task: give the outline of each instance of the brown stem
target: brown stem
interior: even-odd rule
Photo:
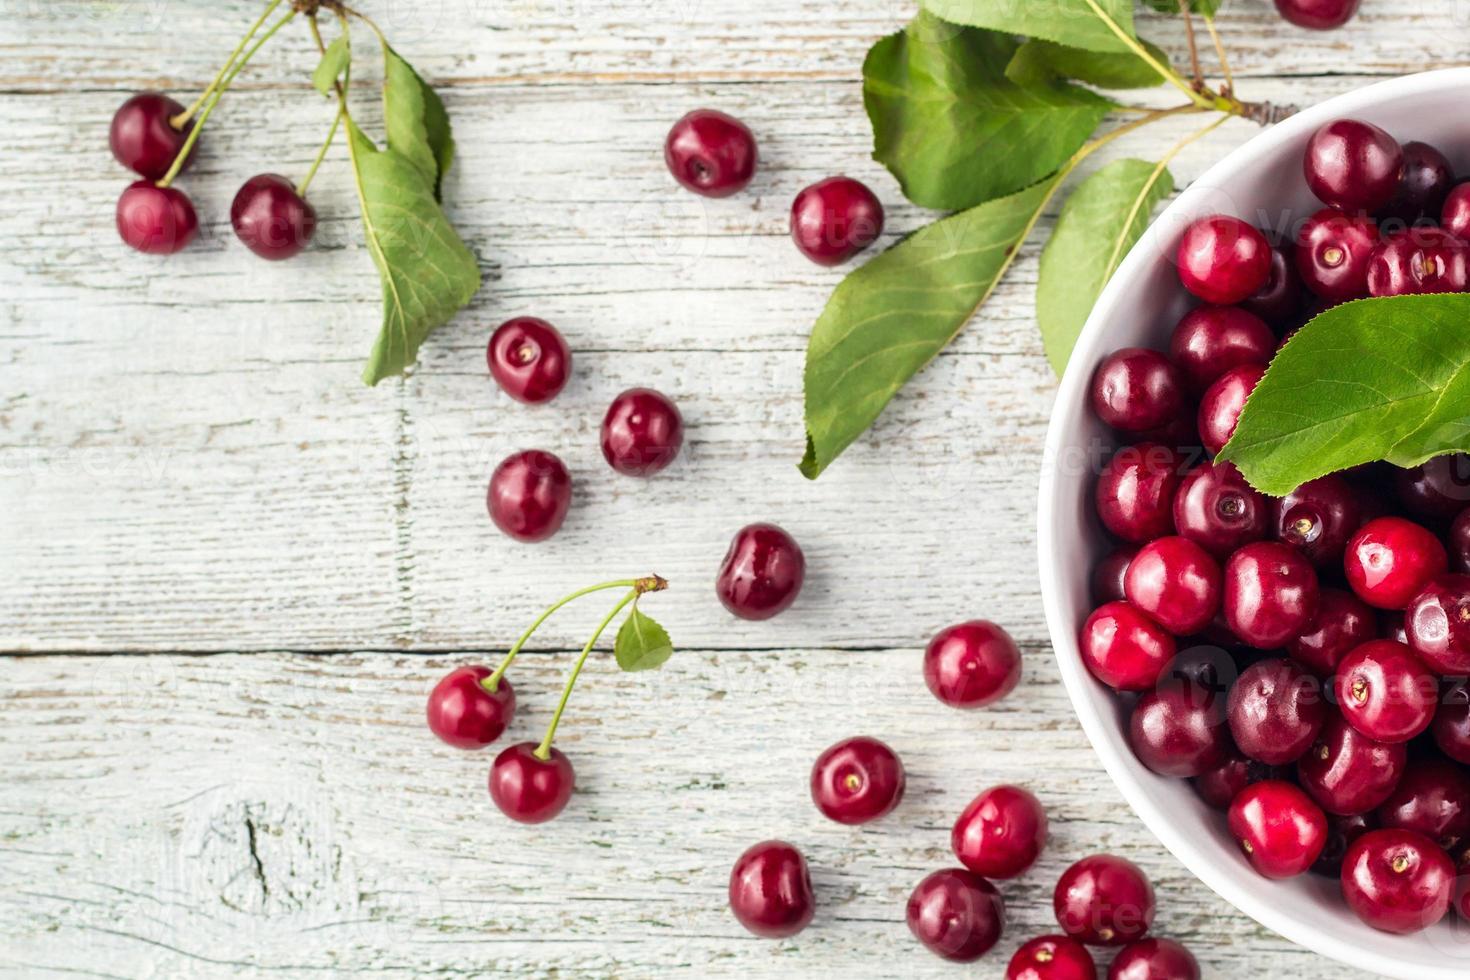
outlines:
[[[1200,60],[1194,27],[1189,5],[1189,0],[1179,0],[1179,8],[1184,21],[1193,79],[1196,89],[1202,91],[1205,87],[1205,81]]]
[[[1240,116],[1263,126],[1274,125],[1294,115],[1301,110],[1296,105],[1278,105],[1268,101],[1256,103],[1249,102],[1241,103]]]

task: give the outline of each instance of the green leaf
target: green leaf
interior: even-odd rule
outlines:
[[[899,389],[952,341],[987,298],[1060,181],[1054,177],[1010,196],[991,201],[929,225],[848,275],[838,286],[812,330],[805,363],[805,411],[808,445],[800,469],[813,480],[872,423]]]
[[[1313,319],[1287,342],[1249,398],[1234,434],[1218,458],[1235,463],[1253,486],[1270,495],[1283,495],[1306,481],[1363,463],[1384,460],[1402,467],[1414,467],[1435,456],[1470,449],[1470,295],[1453,294],[1369,299],[1336,306]]]
[[[338,36],[326,49],[312,77],[313,84],[323,96],[334,96],[334,85],[349,65],[350,59],[350,47],[347,35],[343,34]]]
[[[418,167],[393,149],[379,150],[349,118],[348,125],[349,146],[358,189],[367,244],[382,279],[384,310],[382,328],[363,375],[366,383],[373,386],[385,377],[398,374],[415,361],[419,347],[428,334],[466,305],[479,288],[481,280],[477,261],[455,232],[434,196],[431,179]]]
[[[1138,160],[1118,160],[1100,169],[1077,187],[1063,207],[1056,226],[1041,256],[1036,306],[1038,323],[1049,361],[1058,375],[1062,374],[1076,340],[1099,294],[1131,247],[1137,242],[1148,226],[1154,209],[1175,188],[1172,176],[1166,168]]]
[[[389,47],[384,51],[385,73],[383,86],[384,116],[388,147],[413,163],[431,180],[436,198],[440,196],[443,178],[452,163],[455,149],[447,113],[438,95],[396,51]]]
[[[1032,86],[1069,78],[1108,89],[1124,89],[1153,87],[1163,83],[1165,78],[1145,61],[1132,52],[1099,52],[1066,46],[1043,40],[1030,40],[1021,46],[1006,69],[1006,76],[1019,85]],[[1144,47],[1162,64],[1169,64],[1168,55],[1151,42],[1141,41]]]
[[[640,612],[635,605],[617,633],[614,651],[617,662],[622,670],[632,672],[656,669],[662,666],[674,653],[669,635],[656,621]]]
[[[1132,0],[920,0],[923,8],[951,23],[1046,39],[1075,47],[1098,51],[1125,51],[1128,47],[1103,17],[1109,18],[1125,35],[1134,36]]]
[[[1018,46],[1012,38],[990,31],[941,24],[931,15],[921,13],[905,31],[882,39],[870,50],[864,65],[864,97],[874,134],[874,157],[894,172],[909,200],[924,206],[955,211],[1019,190],[1055,171],[1087,140],[1112,106],[1110,101],[1079,87],[1051,85],[1027,89],[1006,78],[1004,72]]]
[[[1192,12],[1213,18],[1222,4],[1222,0],[1189,0]],[[1147,0],[1148,5],[1159,12],[1176,14],[1180,12],[1179,0]]]

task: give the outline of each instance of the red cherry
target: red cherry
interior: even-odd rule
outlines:
[[[960,709],[977,709],[991,705],[1007,696],[1019,683],[1023,670],[1021,652],[1004,628],[986,620],[972,620],[943,629],[932,638],[925,650],[923,665],[924,680],[932,694],[944,704]]]
[[[707,197],[725,197],[733,194],[747,186],[756,171],[758,156],[756,141],[750,130],[737,119],[717,110],[701,109],[689,113],[673,125],[666,139],[664,149],[665,162],[672,175],[686,189]]]
[[[1091,401],[1094,412],[1103,422],[1123,432],[1142,433],[1162,427],[1178,417],[1185,404],[1184,377],[1168,358],[1154,350],[1134,347],[1118,350],[1104,359],[1094,373],[1091,389]]]
[[[1442,675],[1470,675],[1470,574],[1445,574],[1432,579],[1410,603],[1405,612],[1404,623],[1407,642],[1428,666]]]
[[[682,416],[674,402],[665,395],[648,388],[634,388],[623,392],[614,399],[604,417],[601,430],[601,447],[604,458],[615,471],[630,476],[646,477],[662,470],[674,461],[683,444],[684,428]]]
[[[839,823],[853,825],[870,822],[889,814],[901,801],[905,787],[905,770],[897,754],[885,743],[871,737],[855,737],[840,741],[823,752],[814,763],[810,779],[811,796],[818,809],[828,818]]]
[[[1142,938],[1151,926],[1156,909],[1153,887],[1140,868],[1126,859],[1109,855],[1096,855],[1078,861],[1062,874],[1054,891],[1053,904],[1058,922],[1068,935],[1090,945],[1122,946]]]
[[[1303,303],[1304,294],[1303,285],[1296,263],[1293,246],[1288,244],[1272,248],[1270,273],[1266,285],[1254,295],[1241,303],[1241,308],[1258,317],[1274,328],[1282,330],[1297,322]]]
[[[1195,221],[1184,231],[1177,254],[1180,279],[1187,290],[1209,303],[1231,305],[1246,300],[1266,285],[1270,273],[1271,251],[1269,244],[1259,230],[1235,217],[1218,214]]]
[[[537,755],[538,745],[530,741],[510,746],[501,752],[494,761],[489,775],[489,792],[497,807],[508,817],[520,823],[535,824],[546,822],[558,816],[569,801],[575,786],[574,770],[568,758],[553,746],[545,759]]]
[[[957,858],[970,871],[989,879],[1009,879],[1019,876],[1033,865],[1045,847],[1048,830],[1048,818],[1038,799],[1024,788],[1002,785],[985,790],[969,803],[953,825],[950,844]]]
[[[1231,733],[1239,749],[1247,756],[1270,765],[1284,765],[1296,761],[1312,746],[1322,729],[1327,713],[1320,682],[1292,660],[1268,658],[1245,669],[1230,690],[1227,709]]]
[[[790,232],[799,251],[814,263],[825,266],[840,265],[858,254],[880,236],[884,225],[884,210],[877,196],[863,183],[851,178],[839,176],[826,179],[801,190],[793,202],[790,220]]]
[[[1426,219],[1432,221],[1439,218],[1446,198],[1454,182],[1453,166],[1446,156],[1434,146],[1420,141],[1403,143],[1404,171],[1393,199],[1378,216],[1385,223],[1399,223],[1406,227],[1415,226],[1424,227],[1422,222]]]
[[[1198,429],[1203,447],[1213,455],[1218,455],[1232,436],[1249,396],[1267,370],[1262,364],[1246,364],[1229,369],[1214,381],[1201,397],[1197,420]]]
[[[1148,938],[1126,946],[1115,958],[1108,971],[1108,980],[1201,980],[1201,971],[1197,959],[1181,944],[1169,939]]]
[[[1450,686],[1441,700],[1432,723],[1432,734],[1435,743],[1446,756],[1465,765],[1470,765],[1470,682],[1462,680]]]
[[[1448,556],[1443,545],[1431,532],[1419,525],[1399,517],[1380,517],[1365,524],[1349,541],[1345,554],[1345,574],[1354,592],[1367,603],[1378,608],[1402,610],[1436,576],[1448,569]]]
[[[1325,588],[1320,590],[1317,611],[1299,635],[1287,642],[1287,653],[1319,678],[1326,679],[1335,675],[1339,663],[1348,652],[1377,637],[1377,623],[1373,610],[1350,593],[1339,589]]]
[[[1264,877],[1278,879],[1296,876],[1309,870],[1321,854],[1327,838],[1327,822],[1323,811],[1299,788],[1285,781],[1266,781],[1248,787],[1232,802],[1228,814],[1230,832],[1239,843],[1252,867]]]
[[[1359,492],[1341,477],[1329,475],[1303,484],[1273,503],[1275,538],[1300,550],[1318,569],[1341,562],[1348,539],[1361,527],[1366,517]]]
[[[1377,830],[1365,834],[1350,845],[1341,870],[1342,891],[1347,904],[1362,921],[1378,930],[1399,934],[1419,933],[1438,923],[1447,912],[1453,895],[1456,872],[1455,865],[1438,845],[1419,834],[1401,830]]]
[[[1232,749],[1227,731],[1223,698],[1208,685],[1181,675],[1177,668],[1159,680],[1156,688],[1142,694],[1134,707],[1129,723],[1129,741],[1135,755],[1151,770],[1161,775],[1182,778],[1200,776],[1225,761]]]
[[[1111,601],[1117,601],[1125,599],[1125,585],[1127,570],[1133,558],[1139,549],[1132,546],[1125,545],[1114,549],[1094,569],[1092,579],[1092,596],[1095,602],[1099,604]]]
[[[1433,721],[1439,684],[1407,646],[1392,640],[1375,640],[1358,647],[1342,660],[1335,683],[1336,698],[1346,719],[1363,734],[1378,741],[1395,743],[1408,741],[1425,731]]]
[[[1000,894],[989,881],[969,871],[957,869],[947,869],[931,873],[917,885],[908,900],[906,916],[910,931],[927,948],[942,958],[957,962],[971,962],[980,958],[1000,940],[1005,924],[1005,908]]]
[[[493,673],[489,668],[477,665],[459,667],[443,677],[432,690],[427,701],[427,721],[432,732],[448,745],[464,749],[482,748],[497,740],[513,719],[516,701],[512,685],[502,677],[493,692],[482,682]]]
[[[1266,365],[1272,360],[1278,341],[1269,326],[1259,317],[1241,308],[1207,305],[1192,310],[1180,320],[1171,337],[1170,357],[1195,392],[1202,392],[1221,375],[1232,368],[1249,364]]]
[[[1222,586],[1220,565],[1201,547],[1183,536],[1167,536],[1144,545],[1130,563],[1125,580],[1125,591],[1128,601],[1176,635],[1191,635],[1203,629],[1219,611]]]
[[[1275,0],[1276,7],[1285,19],[1296,26],[1317,30],[1328,30],[1340,27],[1352,18],[1358,9],[1360,0]]]
[[[1069,937],[1057,935],[1049,935],[1030,940],[1018,949],[1010,961],[1005,976],[1005,980],[1096,980],[1096,964],[1084,945]]]
[[[175,187],[161,188],[148,180],[140,180],[128,186],[118,200],[116,211],[116,224],[119,235],[130,247],[148,254],[168,255],[182,251],[194,238],[198,229],[198,218],[190,199]]]
[[[1378,742],[1360,733],[1337,712],[1332,711],[1317,741],[1298,762],[1298,777],[1302,786],[1327,813],[1342,816],[1357,815],[1371,811],[1388,799],[1398,785],[1407,765],[1407,749],[1405,745]]]
[[[570,507],[572,492],[571,478],[561,460],[553,454],[538,450],[530,450],[513,454],[501,462],[491,476],[487,497],[487,508],[493,521],[502,532],[521,542],[538,542],[553,536],[561,526]]]
[[[1146,442],[1121,448],[1111,457],[1099,478],[1095,498],[1099,518],[1109,531],[1126,542],[1141,543],[1173,532],[1173,497],[1180,483],[1184,458],[1176,451],[1155,443]]]
[[[1192,781],[1196,792],[1206,804],[1217,810],[1226,810],[1237,795],[1248,786],[1269,779],[1280,779],[1285,775],[1284,771],[1249,758],[1238,752],[1233,752],[1225,761],[1201,774]]]
[[[1173,521],[1179,535],[1198,543],[1218,559],[1225,559],[1242,546],[1267,536],[1270,506],[1267,498],[1251,488],[1232,463],[1204,462],[1189,473],[1180,484],[1172,504]]]
[[[777,840],[768,840],[752,846],[738,858],[730,874],[728,893],[729,907],[739,922],[751,933],[764,938],[787,938],[800,932],[813,920],[815,904],[808,867],[801,853],[791,844]]]
[[[1276,649],[1301,633],[1315,616],[1320,591],[1317,575],[1309,562],[1296,550],[1278,542],[1257,542],[1243,547],[1230,556],[1224,567],[1223,611],[1229,628],[1248,645],[1263,649]]]
[[[1441,213],[1441,222],[1443,229],[1463,240],[1470,241],[1470,180],[1457,185],[1450,190]]]
[[[1176,653],[1175,638],[1166,630],[1128,602],[1111,602],[1100,607],[1090,615],[1083,627],[1079,643],[1082,657],[1089,670],[1098,680],[1119,691],[1143,691],[1152,688]]]
[[[1340,878],[1343,861],[1351,844],[1366,833],[1377,828],[1376,819],[1370,813],[1350,816],[1328,815],[1328,839],[1321,855],[1312,869],[1314,873],[1336,879]]]
[[[312,239],[317,226],[317,215],[311,204],[298,193],[294,184],[285,177],[274,174],[260,174],[249,179],[241,187],[232,202],[231,211],[232,226],[239,240],[256,255],[270,261],[278,261],[290,258],[300,253]]]
[[[1378,246],[1370,260],[1368,275],[1369,294],[1374,297],[1465,292],[1470,286],[1470,246],[1442,229],[1430,227],[1416,227],[1391,235]]]
[[[1373,219],[1365,215],[1350,215],[1330,208],[1319,211],[1306,220],[1299,233],[1296,254],[1297,270],[1306,286],[1330,305],[1368,296],[1367,278],[1370,261],[1380,241],[1379,229]]]
[[[539,404],[552,400],[565,386],[571,374],[571,352],[565,340],[552,324],[539,318],[526,316],[507,320],[494,331],[487,345],[487,365],[492,376],[501,389],[517,401],[529,404]]]
[[[113,155],[121,164],[149,181],[162,180],[186,141],[194,125],[192,120],[179,129],[169,121],[185,112],[185,107],[162,93],[150,91],[133,95],[117,110],[110,124],[109,141]],[[186,170],[192,161],[195,152],[191,150],[180,171]]]
[[[1434,457],[1417,467],[1397,470],[1394,475],[1394,488],[1399,499],[1415,516],[1434,521],[1447,521],[1456,517],[1470,502],[1470,454],[1450,454]]]
[[[1411,763],[1396,787],[1377,809],[1377,816],[1382,828],[1412,831],[1423,835],[1451,852],[1470,838],[1470,778],[1458,764],[1446,760],[1431,759]]]
[[[716,591],[722,603],[732,614],[743,619],[757,621],[772,618],[788,608],[796,599],[804,582],[805,557],[795,539],[780,527],[766,522],[746,526],[736,533],[723,560],[716,582]]]
[[[1304,155],[1303,169],[1309,188],[1326,205],[1346,211],[1376,211],[1388,204],[1397,190],[1403,173],[1404,157],[1402,147],[1384,130],[1367,122],[1351,119],[1338,119],[1323,126],[1311,137]]]

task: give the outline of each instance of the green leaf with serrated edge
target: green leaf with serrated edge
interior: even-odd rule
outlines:
[[[1088,139],[1112,106],[1112,102],[1077,86],[1021,87],[1003,76],[1016,47],[1014,39],[994,32],[943,24],[922,12],[904,31],[880,40],[870,51],[864,66],[864,99],[874,132],[874,157],[896,175],[907,198],[924,206],[949,210],[963,209],[1019,190],[1055,171]]]
[[[669,634],[656,621],[640,612],[635,605],[617,633],[614,650],[615,657],[621,669],[628,672],[644,671],[660,668],[674,653]]]
[[[399,153],[420,168],[432,180],[436,198],[440,196],[443,177],[453,161],[454,145],[447,113],[438,95],[395,50],[390,47],[385,50],[385,74],[383,86],[384,121],[389,149]]]
[[[1132,52],[1099,52],[1070,47],[1043,40],[1030,40],[1020,46],[1006,69],[1006,76],[1019,85],[1032,86],[1069,78],[1107,89],[1124,89],[1154,87],[1165,82],[1164,76]],[[1168,55],[1150,42],[1141,41],[1146,50],[1162,64],[1168,65]]]
[[[1275,358],[1249,398],[1234,433],[1218,458],[1234,463],[1257,489],[1277,497],[1314,478],[1381,459],[1402,467],[1414,467],[1435,456],[1470,449],[1470,295],[1452,294],[1359,300],[1327,310],[1298,331]]]
[[[479,288],[481,280],[477,261],[453,229],[433,194],[431,179],[399,153],[390,149],[379,150],[349,118],[347,122],[350,154],[358,187],[366,242],[382,279],[384,310],[382,328],[364,372],[364,381],[371,386],[386,377],[399,374],[416,359],[418,348],[427,335],[466,305]]]
[[[312,76],[313,85],[323,96],[331,96],[335,94],[334,88],[336,81],[340,78],[350,62],[350,46],[346,34],[339,36],[328,46]]]
[[[1040,259],[1036,306],[1038,323],[1049,362],[1060,377],[1078,336],[1099,294],[1131,247],[1138,241],[1148,226],[1155,207],[1172,192],[1175,182],[1167,169],[1141,160],[1118,160],[1103,167],[1078,186],[1066,202]]]
[[[1110,18],[1128,37],[1134,34],[1132,0],[921,0],[921,7],[951,23],[1046,39],[1076,47],[1099,51],[1126,51],[1128,47],[1103,17]]]
[[[1189,0],[1191,12],[1211,17],[1215,16],[1222,4],[1222,0]],[[1149,6],[1162,13],[1180,13],[1179,0],[1146,0]]]
[[[897,391],[952,341],[988,297],[1058,184],[1057,176],[1017,193],[986,203],[927,226],[848,275],[837,287],[810,333],[804,375],[807,451],[799,468],[813,480],[877,418]]]

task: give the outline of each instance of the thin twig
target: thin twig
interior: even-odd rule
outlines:
[[[1190,0],[1178,0],[1179,8],[1184,22],[1194,84],[1197,90],[1204,91],[1205,87],[1205,80],[1199,56],[1197,43],[1189,4]]]
[[[1104,23],[1126,47],[1152,68],[1163,78],[1190,97],[1197,107],[1202,109],[1230,111],[1228,107],[1217,104],[1217,100],[1208,97],[1180,76],[1168,66],[1162,63],[1100,6],[1096,0],[1085,0],[1094,15]]]
[[[1212,39],[1225,81],[1224,86],[1226,95],[1233,96],[1234,92],[1234,84],[1232,72],[1222,40],[1216,28],[1213,17],[1205,16],[1204,20]]]

